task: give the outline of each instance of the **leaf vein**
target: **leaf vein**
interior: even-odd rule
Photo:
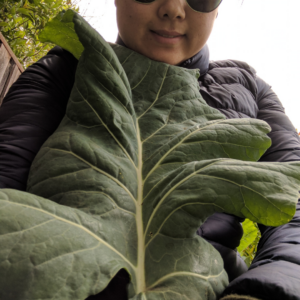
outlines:
[[[2,201],[13,203],[14,205],[18,205],[24,207],[41,212],[42,213],[50,216],[57,220],[62,221],[62,222],[78,228],[85,232],[91,236],[100,243],[104,244],[105,246],[114,252],[118,255],[125,261],[134,269],[136,269],[136,268],[126,257],[105,241],[94,233],[82,225],[77,224],[71,221],[58,216],[54,214],[39,208],[24,204],[16,202],[12,202],[8,200],[4,200]],[[81,251],[85,251],[84,249]]]

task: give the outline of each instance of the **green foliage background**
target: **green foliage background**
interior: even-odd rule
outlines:
[[[243,222],[242,227],[243,225],[244,234],[240,244],[238,248],[237,249],[242,257],[246,263],[248,267],[250,266],[256,254],[259,241],[261,237],[261,234],[258,227],[257,223],[253,222],[248,219],[247,219]]]
[[[44,56],[54,45],[49,43],[41,43],[38,38],[39,32],[44,28],[46,23],[53,18],[63,9],[71,8],[78,12],[79,10],[77,5],[79,1],[73,0],[0,0],[0,30],[15,54],[24,68],[26,68]]]

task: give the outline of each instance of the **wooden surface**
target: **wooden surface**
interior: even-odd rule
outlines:
[[[4,45],[5,44],[0,44],[0,84],[3,80],[3,79],[7,77],[7,75],[5,74],[7,71],[8,67],[11,57],[7,50],[6,49]]]
[[[0,84],[1,93],[0,96],[0,105],[1,105],[3,100],[9,89],[16,80],[17,80],[21,73],[19,69],[16,64],[10,64],[8,70],[9,68],[9,72],[7,77],[5,81],[3,80]],[[2,90],[1,88],[2,86]]]
[[[0,31],[0,39],[1,41],[4,45],[11,57],[14,61],[18,67],[22,74],[23,71],[24,73],[24,69],[23,67],[13,52],[9,46],[7,42],[1,33]]]
[[[22,66],[16,57],[3,36],[0,31],[0,106],[1,106],[3,99],[7,93],[12,84],[17,80],[20,75],[24,70]]]

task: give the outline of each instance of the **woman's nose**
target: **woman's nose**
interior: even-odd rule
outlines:
[[[178,19],[183,20],[185,17],[185,12],[186,6],[187,4],[185,0],[160,0],[161,4],[160,4],[158,13],[160,18],[163,19],[167,19],[173,20]]]

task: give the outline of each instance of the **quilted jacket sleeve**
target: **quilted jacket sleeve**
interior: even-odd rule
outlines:
[[[269,124],[272,130],[269,135],[272,141],[272,145],[259,161],[281,162],[296,161],[300,160],[300,141],[296,130],[289,119],[285,114],[285,111],[277,95],[273,91],[270,86],[258,77],[256,81],[258,88],[258,99],[257,103],[259,110],[257,118],[263,120]]]
[[[300,203],[298,203],[296,213],[292,221],[285,225],[276,228],[260,226],[262,233],[262,237],[259,244],[257,254],[249,270],[245,273],[231,282],[227,289],[225,290],[224,295],[234,294],[245,295],[249,295],[264,300],[300,300]],[[296,161],[300,160],[300,141],[295,129],[290,121],[284,112],[284,109],[278,98],[269,85],[259,78],[257,78],[258,93],[257,102],[259,110],[258,118],[267,122],[272,127],[272,132],[269,134],[272,140],[272,145],[260,160],[262,161],[274,161],[281,162]]]
[[[31,164],[35,156],[46,139],[56,130],[64,115],[68,99],[73,85],[77,61],[69,52],[65,51],[59,47],[55,47],[47,55],[27,69],[12,86],[4,100],[0,110],[0,188],[11,188],[21,190],[25,190],[28,175]]]

